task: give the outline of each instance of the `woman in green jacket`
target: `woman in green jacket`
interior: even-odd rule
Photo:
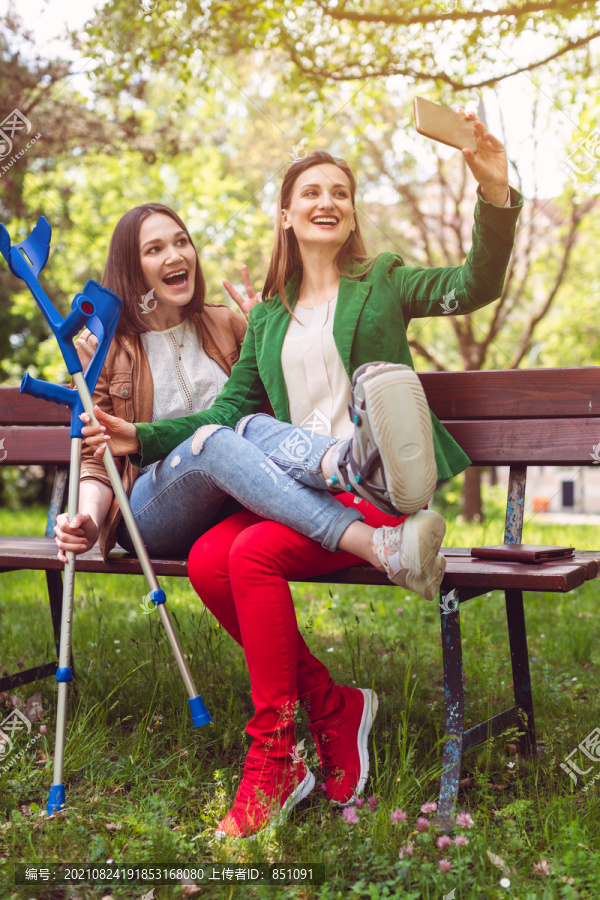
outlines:
[[[352,489],[366,521],[385,534],[381,513],[345,477],[355,471],[341,442],[322,455],[325,436],[355,437],[367,413],[368,379],[384,378],[387,371],[363,374],[372,360],[384,360],[397,372],[413,366],[405,330],[411,318],[447,314],[451,295],[454,314],[470,313],[500,296],[522,201],[517,192],[508,189],[506,157],[502,145],[475,120],[478,153],[461,152],[479,184],[472,247],[463,266],[426,269],[404,266],[401,257],[387,252],[368,262],[354,210],[355,181],[347,164],[319,151],[290,166],[279,199],[275,246],[261,303],[250,302],[249,328],[231,378],[209,410],[187,417],[121,429],[109,421],[109,434],[119,442],[117,452],[137,452],[142,465],[165,458],[194,433],[197,451],[215,432],[215,426],[230,426],[265,451],[274,465],[261,475],[277,481],[281,470],[314,487],[324,487],[323,474],[344,505],[353,505]],[[369,766],[367,741],[378,703],[374,692],[335,685],[325,667],[310,652],[298,630],[287,578],[328,573],[359,561],[348,553],[331,553],[287,528],[242,510],[200,537],[190,554],[189,575],[203,601],[245,650],[256,714],[246,729],[253,740],[233,808],[218,827],[217,836],[250,836],[282,816],[310,790],[309,772],[294,742],[294,712],[298,702],[308,710],[309,727],[327,771],[326,792],[332,803],[351,804],[365,786]],[[463,470],[470,461],[428,409],[438,478],[447,478]],[[379,558],[386,569],[403,564],[402,530],[395,529],[400,539]],[[288,422],[307,429],[304,440],[290,446]],[[407,458],[423,443],[423,430],[404,442]],[[257,411],[269,399],[278,422]],[[389,421],[406,425],[403,403]],[[350,401],[354,422],[345,420],[343,410]],[[420,402],[413,391],[413,408]]]

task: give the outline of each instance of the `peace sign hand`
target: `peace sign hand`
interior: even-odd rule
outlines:
[[[246,299],[238,292],[228,280],[224,280],[223,284],[233,300],[235,301],[244,315],[248,319],[251,308],[256,304],[262,301],[262,292],[255,292],[250,278],[248,268],[245,264],[241,266],[242,278],[248,295]]]

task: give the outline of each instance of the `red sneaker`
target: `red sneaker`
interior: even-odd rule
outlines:
[[[293,807],[307,796],[314,787],[315,780],[313,775],[299,756],[297,762],[290,762],[247,756],[245,764],[243,778],[231,809],[218,826],[216,836],[219,840],[227,837],[244,838],[251,838],[268,827],[273,828],[285,819]]]
[[[309,727],[316,742],[320,761],[327,769],[326,786],[326,794],[332,802],[341,806],[348,806],[363,792],[367,780],[369,769],[368,737],[375,718],[378,706],[378,699],[376,693],[369,689],[338,687],[344,698],[344,708],[332,719]]]

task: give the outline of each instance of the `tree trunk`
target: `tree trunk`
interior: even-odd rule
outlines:
[[[481,467],[477,466],[471,466],[465,470],[465,476],[463,496],[463,515],[466,521],[482,521],[483,517],[481,501]]]

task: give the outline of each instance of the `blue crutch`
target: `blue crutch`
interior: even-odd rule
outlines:
[[[12,249],[7,229],[0,223],[0,251],[7,261],[11,272],[27,284],[57,340],[68,370],[73,379],[76,390],[42,381],[25,374],[20,390],[37,398],[67,405],[71,410],[71,451],[67,512],[71,520],[77,515],[79,499],[79,481],[83,424],[79,418],[80,413],[87,412],[94,424],[98,424],[93,412],[92,395],[118,323],[122,302],[115,294],[90,280],[72,302],[70,313],[63,319],[56,310],[39,283],[39,274],[48,260],[51,228],[45,217],[40,217],[30,236]],[[194,727],[210,723],[212,719],[195,687],[165,604],[165,593],[160,588],[111,453],[107,446],[103,460],[149,588],[149,597],[158,610],[187,690]],[[70,665],[73,598],[76,554],[69,550],[65,564],[59,662],[57,671],[58,693],[54,774],[47,807],[49,815],[65,808],[65,794],[63,775],[68,684],[72,676]],[[98,339],[98,346],[85,374],[74,345],[74,337],[86,326]]]

